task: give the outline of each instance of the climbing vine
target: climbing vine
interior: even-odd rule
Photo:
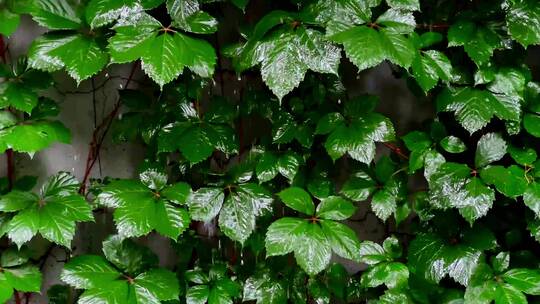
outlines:
[[[0,302],[21,304],[47,298],[50,303],[112,304],[151,303],[427,303],[537,303],[540,298],[540,163],[536,154],[540,146],[540,84],[537,69],[540,39],[540,2],[533,0],[456,1],[445,0],[0,0],[0,152],[5,153],[6,175],[0,181]],[[59,117],[66,99],[58,84],[67,78],[78,88],[88,83],[94,106],[115,67],[127,67],[112,106],[94,125],[89,143],[81,177],[62,171],[48,177],[20,175],[14,159],[27,154],[31,157],[55,144],[71,144],[75,136]],[[404,113],[383,111],[387,99],[358,89],[354,80],[366,78],[371,70],[385,68],[414,95],[413,114],[430,109],[430,117],[411,128],[398,124]],[[145,154],[133,177],[101,176],[97,170],[103,146],[131,142]],[[113,224],[96,249],[79,249],[72,244],[83,227],[105,226],[99,218],[109,218]],[[27,21],[43,29],[24,55],[14,59],[10,48]],[[381,240],[367,240],[354,227],[363,225],[361,213],[372,214],[385,231]],[[165,264],[142,240],[164,238],[174,255],[174,265]],[[66,252],[59,271],[52,280],[45,266],[55,250]],[[385,81],[374,76],[370,82]]]

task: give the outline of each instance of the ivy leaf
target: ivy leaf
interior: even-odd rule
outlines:
[[[339,192],[346,197],[354,201],[362,201],[367,199],[376,189],[376,182],[368,175],[362,171],[357,172],[347,180]]]
[[[256,274],[248,278],[245,282],[243,292],[243,301],[256,301],[257,304],[274,303],[283,303],[287,301],[287,290],[283,283],[271,277],[270,273],[267,271],[256,273]]]
[[[161,301],[173,300],[177,299],[180,291],[179,283],[177,277],[173,272],[163,269],[156,268],[141,274],[134,278],[133,283],[136,295],[137,295],[137,302],[158,303]]]
[[[189,195],[186,202],[189,207],[189,211],[193,219],[198,221],[209,222],[218,215],[223,203],[225,196],[222,190],[217,188],[202,188]]]
[[[238,186],[238,189],[227,196],[224,203],[218,219],[219,226],[223,233],[233,240],[237,241],[243,244],[255,229],[256,218],[271,209],[272,196],[263,188],[256,184],[243,184]]]
[[[277,97],[280,101],[287,94],[299,85],[308,70],[323,73],[330,73],[337,74],[337,70],[340,58],[340,53],[338,48],[325,39],[322,33],[311,29],[300,27],[293,32],[289,31],[279,31],[267,38],[257,46],[257,52],[261,53],[251,65],[261,64],[261,73],[263,80]]]
[[[409,276],[409,271],[406,265],[398,262],[390,262],[386,263],[381,263],[376,265],[372,267],[362,274],[361,280],[361,284],[368,287],[377,287],[383,284],[392,289],[406,284]]]
[[[479,66],[486,64],[492,56],[494,50],[501,46],[501,41],[498,35],[491,29],[487,27],[479,26],[469,21],[458,21],[449,28],[448,33],[448,47],[457,46],[463,46],[466,52],[473,61]]]
[[[476,248],[478,245],[468,243],[466,237],[462,244],[452,245],[448,245],[438,236],[434,234],[427,234],[423,233],[418,235],[411,243],[409,248],[408,265],[410,271],[425,278],[430,281],[437,283],[444,277],[448,275],[462,285],[467,286],[471,277],[481,260],[482,248]],[[491,232],[485,232],[476,236],[483,238],[484,243],[490,243],[494,238]],[[468,234],[475,234],[479,232],[471,230]]]
[[[10,148],[18,152],[23,152],[31,154],[48,147],[55,142],[59,142],[67,144],[71,143],[71,137],[70,132],[60,121],[36,121],[28,124],[19,124],[0,130],[0,151],[2,152]]]
[[[26,242],[39,232],[43,237],[53,242],[69,248],[75,232],[75,223],[81,221],[93,221],[93,216],[90,207],[83,197],[77,194],[76,188],[72,187],[71,190],[65,189],[65,185],[76,181],[73,177],[65,173],[61,173],[50,178],[48,183],[44,184],[43,189],[39,196],[32,193],[19,192],[17,191],[12,194],[4,196],[0,202],[0,209],[9,212],[18,212],[7,224],[8,236],[11,239],[20,247]]]
[[[415,50],[411,41],[405,36],[390,30],[384,29],[379,30],[366,26],[358,26],[332,36],[332,39],[337,42],[343,44],[347,56],[358,68],[361,71],[376,66],[386,59],[407,69],[412,63]]]
[[[81,25],[82,22],[76,12],[66,0],[34,0],[28,9],[29,9],[32,16],[35,21],[42,26],[50,29],[59,30],[71,30],[78,29]]]
[[[20,16],[17,14],[12,12],[6,8],[2,8],[1,10],[0,8],[0,19],[3,21],[0,25],[0,34],[5,36],[8,37],[12,35],[16,30],[18,27],[20,23]],[[1,302],[1,298],[0,296],[0,300]]]
[[[387,0],[388,5],[394,8],[408,10],[414,11],[416,10],[420,10],[420,4],[418,0]]]
[[[236,137],[230,126],[223,124],[214,124],[203,122],[182,121],[166,125],[160,132],[158,136],[158,148],[159,152],[172,152],[176,150],[180,150],[183,156],[191,162],[196,163],[200,162],[206,159],[217,149],[225,153],[236,153],[238,150]]]
[[[413,74],[416,80],[424,91],[426,92],[433,88],[438,83],[439,79],[445,82],[450,82],[453,78],[451,61],[443,53],[435,50],[430,50],[422,51],[420,50],[411,63]]]
[[[270,225],[267,230],[265,244],[267,257],[287,254],[293,251],[295,243],[305,229],[306,221],[298,218],[283,217],[277,220]]]
[[[508,271],[502,275],[504,280],[515,288],[527,294],[534,295],[540,295],[540,271],[534,269],[516,268]]]
[[[145,235],[154,230],[174,240],[187,229],[190,222],[189,216],[186,210],[176,205],[173,200],[169,200],[158,191],[152,189],[140,181],[134,180],[115,180],[106,186],[96,199],[98,203],[111,208],[116,208],[113,215],[119,235],[124,238],[129,237]],[[144,180],[148,183],[148,173],[143,173],[140,178]]]
[[[540,43],[540,6],[536,1],[530,0],[514,0],[505,2],[507,6],[507,13],[506,20],[509,34],[517,41],[525,47],[531,45]],[[529,26],[525,26],[526,23]]]
[[[129,274],[134,275],[141,273],[146,269],[157,266],[158,262],[157,256],[149,249],[140,245],[139,245],[128,239],[122,239],[119,235],[114,235],[107,238],[103,243],[103,253],[107,260],[116,266],[120,270]]]
[[[524,294],[513,286],[509,284],[499,284],[496,290],[495,299],[496,303],[507,303],[524,304],[528,303],[528,302]]]
[[[133,15],[141,13],[144,10],[140,0],[127,0],[123,1],[107,0],[91,0],[86,7],[85,15],[87,23],[93,28],[101,27],[113,22],[118,19],[128,18]]]
[[[53,32],[45,35],[35,40],[30,47],[28,54],[28,59],[29,65],[33,68],[49,72],[57,71],[65,68],[69,75],[76,80],[77,84],[102,70],[109,60],[108,54],[101,48],[96,40],[79,34],[70,34],[66,35]]]
[[[122,275],[114,268],[101,256],[89,255],[83,255],[71,259],[64,267],[60,276],[62,281],[79,289],[89,289],[101,287],[105,288],[113,281],[119,278]]]
[[[480,171],[480,175],[483,181],[491,185],[495,185],[496,189],[507,197],[514,198],[523,195],[527,188],[527,181],[525,178],[525,173],[523,169],[515,165],[506,168],[502,166],[490,166]]]
[[[492,206],[495,199],[494,191],[489,188],[478,178],[470,178],[470,174],[471,170],[465,165],[453,163],[444,163],[431,175],[429,180],[430,190],[430,199],[432,204],[437,208],[444,209],[452,207],[458,208],[462,216],[472,224],[477,219],[485,215]]]
[[[464,152],[467,148],[463,141],[461,139],[454,136],[448,136],[444,138],[443,138],[440,143],[441,147],[446,151],[450,153],[460,153]]]
[[[330,243],[320,226],[314,223],[305,222],[303,229],[303,233],[296,239],[296,242],[293,246],[296,260],[301,268],[305,270],[307,274],[314,275],[324,270],[330,261],[332,248]]]
[[[33,108],[38,104],[38,98],[37,94],[22,84],[14,82],[8,81],[0,84],[0,107],[3,108],[12,107],[18,110],[23,111],[27,113],[31,113]]]
[[[179,0],[167,0],[167,10],[173,20],[174,25],[186,31],[194,33],[205,34],[210,34],[216,32],[218,22],[206,12],[200,10],[199,4],[199,0],[189,0],[185,1]]]
[[[278,157],[272,153],[268,152],[263,154],[256,167],[257,177],[261,182],[265,182],[273,179],[278,173],[287,178],[291,183],[297,173],[300,165],[301,159],[294,153],[288,152]]]
[[[457,120],[471,134],[481,129],[495,116],[503,120],[508,120],[512,121],[519,120],[519,111],[507,104],[502,100],[497,98],[491,93],[487,91],[474,89],[467,87],[457,89],[453,88],[445,89],[437,98],[437,111],[442,112],[454,112]]]
[[[332,250],[338,255],[345,258],[355,261],[360,262],[360,243],[356,234],[352,229],[345,225],[340,223],[329,220],[321,220],[321,226],[324,233],[327,239],[331,246]]]
[[[538,183],[534,182],[529,184],[524,194],[523,193],[523,198],[524,204],[528,207],[534,212],[537,217],[540,217],[540,186]]]
[[[475,156],[475,164],[477,168],[483,167],[491,163],[499,160],[503,158],[506,153],[507,147],[506,141],[502,137],[499,133],[489,133],[484,135],[479,139]]]
[[[313,215],[315,212],[315,207],[312,200],[310,195],[306,191],[301,188],[295,187],[291,187],[281,191],[278,195],[285,204],[292,209],[305,214],[309,215]]]
[[[116,34],[109,39],[109,49],[113,63],[124,63],[140,59],[143,70],[161,87],[177,78],[183,71],[186,66],[196,74],[202,77],[210,77],[213,73],[216,57],[214,50],[208,42],[200,39],[196,39],[184,34],[175,31],[167,30],[154,18],[143,13],[136,21],[120,24],[115,27]]]
[[[540,122],[540,116],[535,114],[528,113],[524,115],[523,120],[523,125],[525,129],[527,132],[535,137],[540,137],[540,126],[539,128]]]
[[[349,201],[337,196],[330,196],[321,200],[316,209],[316,215],[321,218],[325,219],[334,220],[344,220],[350,217],[355,213],[356,209],[354,205]]]
[[[375,142],[381,142],[393,140],[394,134],[394,129],[389,119],[380,114],[369,111],[363,112],[351,113],[350,122],[346,123],[344,120],[335,126],[327,138],[325,143],[325,147],[329,155],[334,161],[346,154],[350,155],[354,159],[364,163],[368,164],[373,160],[375,153]],[[373,102],[370,97],[361,97],[361,98],[349,101],[350,107],[361,107],[369,102]],[[326,129],[324,127],[318,127],[319,131]],[[323,119],[320,124],[327,123]]]
[[[371,200],[371,207],[377,217],[384,221],[386,221],[392,214],[396,212],[397,208],[397,202],[400,189],[402,186],[400,181],[393,179],[384,185],[383,189],[376,192],[373,196]]]

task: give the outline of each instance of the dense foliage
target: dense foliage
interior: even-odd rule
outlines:
[[[540,294],[540,162],[537,158],[540,133],[540,85],[529,60],[540,41],[540,3],[536,0],[293,0],[287,1],[235,0],[0,0],[0,151],[7,153],[8,175],[0,182],[0,302],[22,303],[41,291],[54,303],[115,304],[148,303],[394,303],[539,303]],[[83,179],[59,171],[38,187],[36,177],[15,175],[13,153],[35,154],[56,142],[71,143],[71,132],[57,119],[61,101],[48,98],[59,74],[66,73],[78,84],[108,73],[112,64],[131,64],[131,72],[111,113],[95,128]],[[418,98],[417,108],[433,107],[433,116],[414,130],[402,130],[381,112],[379,98],[348,87],[350,77],[381,64],[391,67],[394,76],[405,80],[410,91]],[[112,216],[116,228],[97,250],[68,255],[56,285],[42,289],[44,263],[58,246],[70,253],[77,229],[94,221],[97,213]],[[145,147],[145,161],[138,166],[138,177],[89,179],[105,137],[117,142],[133,141]],[[9,43],[24,14],[47,30],[30,45],[26,57],[9,58]],[[384,241],[361,241],[350,225],[358,211],[367,206],[386,228]],[[140,238],[158,235],[168,238],[177,258],[175,267],[165,267]],[[346,259],[364,265],[356,274],[335,261]],[[148,86],[133,83],[132,76],[140,68],[147,76]],[[48,243],[46,250],[34,243]],[[238,25],[232,32],[227,22]]]

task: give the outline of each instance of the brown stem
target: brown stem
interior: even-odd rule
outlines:
[[[6,153],[7,168],[8,188],[10,190],[12,189],[14,184],[15,178],[14,153],[13,155],[13,149],[7,149],[5,153]],[[6,53],[7,47],[5,43],[4,38],[1,34],[0,37],[0,58],[2,62],[2,63],[6,63],[7,61]]]
[[[81,185],[79,189],[79,193],[84,195],[88,192],[86,187],[89,177],[96,162],[99,159],[100,151],[106,136],[113,122],[117,115],[121,105],[120,97],[116,103],[113,109],[94,130],[92,135],[92,139],[89,145],[89,150],[87,158],[85,171]],[[138,63],[134,63],[132,67],[130,74],[125,83],[124,88],[127,88],[131,82],[132,79],[138,65]]]
[[[18,304],[22,304],[22,300],[18,291],[15,291],[14,293],[15,303]]]
[[[390,143],[384,142],[383,145],[384,145],[394,153],[400,157],[406,160],[410,159],[409,158],[407,155],[402,152],[401,148],[398,147]]]

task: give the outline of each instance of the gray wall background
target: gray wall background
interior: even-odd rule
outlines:
[[[117,99],[117,91],[126,81],[120,77],[127,77],[131,69],[131,65],[112,65],[94,78],[96,86],[106,83],[96,94],[96,114],[93,109],[90,81],[85,81],[79,86],[64,73],[56,73],[57,88],[44,93],[59,102],[62,110],[59,119],[72,131],[72,141],[70,145],[56,144],[45,150],[36,154],[33,158],[20,154],[16,155],[16,176],[34,175],[39,177],[38,186],[49,176],[61,171],[72,172],[80,181],[83,177],[88,149],[94,127],[94,114],[99,122],[109,113]],[[417,126],[432,114],[431,104],[419,101],[408,90],[404,80],[394,78],[388,65],[384,64],[344,80],[349,88],[358,93],[367,93],[379,96],[381,100],[379,111],[390,117],[394,121],[397,132],[401,134]],[[136,167],[143,158],[145,148],[136,144],[112,144],[109,138],[101,149],[101,164],[94,167],[91,177],[98,178],[108,176],[119,178],[131,178],[136,176]],[[96,224],[81,224],[73,244],[75,249],[71,254],[99,250],[102,239],[112,232],[114,228],[108,214],[96,216]],[[384,227],[374,215],[368,212],[367,202],[355,216],[354,221],[348,223],[357,233],[360,239],[367,239],[381,241],[384,235]],[[26,53],[31,42],[45,31],[29,18],[23,18],[22,25],[8,41],[12,59]],[[66,255],[70,253],[60,248],[55,248],[44,265],[45,278],[42,293],[44,294],[51,285],[56,283]],[[141,240],[149,246],[158,254],[163,265],[171,265],[175,263],[174,253],[169,249],[168,241],[158,235],[152,235]],[[227,94],[235,94],[238,83],[227,79]],[[351,272],[355,272],[362,267],[341,259]],[[6,174],[6,161],[3,154],[0,158],[0,173]],[[31,303],[47,303],[45,297],[33,295]],[[139,69],[135,74],[134,79],[145,80],[145,76]],[[226,25],[231,30],[235,30],[236,24]],[[136,81],[129,88],[138,87]],[[379,154],[389,152],[383,148]],[[45,242],[38,241],[43,246],[47,246]],[[220,36],[219,40],[227,40]],[[219,86],[213,89],[219,91]]]

